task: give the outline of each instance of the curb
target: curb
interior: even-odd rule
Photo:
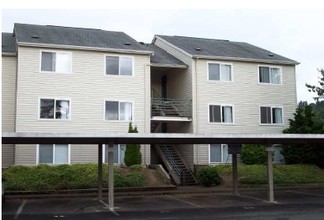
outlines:
[[[115,197],[132,196],[136,197],[137,196],[164,195],[187,194],[197,194],[220,193],[231,193],[233,188],[215,187],[206,188],[199,186],[176,186],[172,185],[170,186],[146,187],[119,188],[115,188]],[[77,189],[79,190],[43,191],[13,191],[5,192],[5,199],[30,199],[63,198],[69,198],[92,197],[97,197],[98,193],[97,189]],[[297,189],[324,189],[324,185],[319,185],[316,184],[312,185],[275,186],[275,190],[279,191]],[[244,186],[239,188],[239,192],[263,191],[267,191],[267,186],[250,187]],[[104,187],[103,192],[105,198],[108,193],[108,189]]]

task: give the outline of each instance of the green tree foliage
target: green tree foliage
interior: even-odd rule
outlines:
[[[265,147],[262,145],[260,145],[244,144],[242,150],[240,157],[243,163],[246,164],[265,164],[266,160],[266,154]]]
[[[307,102],[301,102],[296,110],[294,114],[294,119],[289,119],[289,128],[285,129],[283,132],[287,134],[323,134],[324,130],[324,126],[323,122],[316,117],[314,112],[312,106],[307,104]],[[324,167],[324,147],[321,145],[316,145],[306,144],[304,145],[283,145],[281,153],[282,153],[284,157],[287,164],[297,164],[301,163],[308,164],[315,164],[321,167]]]
[[[309,92],[313,92],[317,93],[317,97],[314,97],[314,98],[317,102],[319,99],[323,99],[324,97],[324,69],[319,69],[321,70],[317,70],[320,72],[321,76],[319,78],[319,82],[318,80],[319,86],[315,85],[311,85],[306,83],[306,87],[307,87]]]
[[[127,144],[126,147],[125,155],[124,160],[126,166],[139,165],[141,164],[141,158],[142,158],[140,150],[140,145],[138,144]],[[131,122],[129,124],[129,128],[128,133],[138,133],[137,127],[135,125],[134,129]]]

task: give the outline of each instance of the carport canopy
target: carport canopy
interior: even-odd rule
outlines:
[[[96,132],[79,133],[33,132],[2,132],[2,144],[98,144],[98,189],[99,199],[102,199],[102,148],[103,144],[109,144],[108,151],[109,182],[108,185],[108,204],[110,209],[114,210],[114,197],[113,174],[113,145],[116,144],[262,144],[266,146],[267,153],[268,181],[268,194],[270,202],[274,202],[272,155],[272,150],[271,146],[275,144],[324,144],[324,134],[250,134],[232,133],[216,134],[164,133],[151,133],[147,134],[139,133]],[[237,158],[235,154],[233,164],[233,192],[237,195]]]

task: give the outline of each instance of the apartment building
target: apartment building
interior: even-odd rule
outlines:
[[[288,119],[292,118],[297,103],[296,96],[295,61],[247,43],[230,41],[189,37],[156,35],[150,44],[140,43],[123,33],[92,29],[22,24],[16,24],[12,33],[2,33],[2,89],[3,131],[27,132],[83,132],[104,131],[127,132],[129,120],[136,125],[141,133],[159,132],[168,133],[281,133],[288,125]],[[195,165],[214,164],[232,162],[225,145],[212,144],[206,145],[151,146],[144,144],[141,148],[144,164],[164,163],[167,169],[181,182],[181,178],[189,176]],[[2,145],[3,168],[14,164],[33,165],[41,163],[59,164],[64,163],[84,163],[97,161],[97,145],[56,145]],[[125,145],[116,145],[114,163],[123,163]],[[179,160],[183,162],[175,166],[170,165]],[[107,155],[103,160],[107,163]]]

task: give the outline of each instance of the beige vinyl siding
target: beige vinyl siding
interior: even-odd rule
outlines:
[[[15,120],[16,98],[16,71],[17,73],[16,66],[17,58],[12,56],[2,56],[2,132],[15,132]],[[7,145],[3,144],[2,147],[2,168],[6,168],[14,164],[14,145]]]
[[[179,74],[181,74],[181,76],[174,76],[170,77],[170,79],[175,80],[182,83],[180,83],[175,87],[170,87],[169,91],[172,93],[172,97],[178,98],[182,98],[191,99],[192,97],[192,59],[185,54],[175,48],[163,40],[157,38],[154,43],[157,46],[161,48],[177,58],[189,66],[186,72],[186,73],[179,72],[182,70],[174,70],[174,75]]]
[[[288,119],[293,117],[297,105],[295,81],[295,66],[282,65],[282,85],[262,85],[258,83],[258,63],[232,62],[228,61],[225,63],[232,63],[233,67],[233,82],[211,82],[207,81],[207,60],[199,60],[197,64],[197,133],[282,133],[282,130],[288,127],[289,123]],[[223,124],[209,123],[208,116],[209,113],[208,104],[228,104],[233,105],[234,111],[234,124]],[[284,125],[260,125],[259,107],[263,105],[282,106],[284,115]],[[196,159],[199,164],[204,164],[208,163],[208,145],[199,145],[195,155]]]
[[[54,73],[40,73],[40,53],[41,49],[28,47],[19,47],[19,77],[18,82],[19,88],[18,92],[17,121],[17,131],[54,132],[93,132],[97,131],[114,132],[128,132],[128,122],[116,121],[109,121],[105,120],[104,106],[105,100],[120,101],[129,101],[133,103],[133,124],[137,126],[140,133],[150,133],[149,110],[150,106],[146,104],[149,99],[149,78],[150,72],[148,65],[150,61],[148,55],[133,55],[127,54],[122,56],[133,57],[134,63],[134,72],[133,76],[123,76],[105,75],[105,55],[120,55],[101,52],[71,50],[67,52],[72,52],[72,73],[68,74]],[[39,98],[68,98],[71,102],[70,104],[71,120],[39,120]],[[72,155],[74,161],[82,161]],[[25,163],[31,163],[27,157]]]
[[[21,165],[32,166],[36,165],[36,153],[37,149],[36,145],[16,145],[15,152],[15,165]]]

